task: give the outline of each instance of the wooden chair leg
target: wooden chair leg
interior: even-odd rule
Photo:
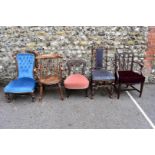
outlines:
[[[43,93],[43,86],[44,85],[40,84],[40,94],[39,101],[43,100],[42,99]]]
[[[110,98],[114,97],[113,96],[114,86],[113,82],[111,85]]]
[[[5,92],[5,97],[8,103],[12,102],[11,101],[11,99],[10,94],[6,93]]]
[[[65,90],[66,93],[68,99],[69,97],[69,91],[66,87]]]
[[[117,95],[117,99],[119,99],[120,95],[121,88],[121,84],[119,82],[118,86]]]
[[[32,102],[35,102],[35,95],[36,94],[32,93],[31,92]]]
[[[126,84],[126,88],[130,87],[129,86],[129,84]]]
[[[95,98],[94,97],[95,87],[95,83],[92,83],[91,86],[91,99]]]
[[[89,88],[85,89],[85,97],[88,97],[88,89]]]
[[[63,93],[61,85],[61,83],[58,83],[59,92],[61,100],[64,100]]]
[[[139,97],[141,97],[143,90],[144,82],[145,81],[141,82],[140,89],[140,93]]]

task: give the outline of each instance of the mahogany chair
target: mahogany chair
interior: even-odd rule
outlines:
[[[89,85],[89,81],[85,75],[85,73],[86,61],[80,59],[76,60],[75,59],[67,61],[68,72],[68,76],[64,81],[64,85],[67,95],[68,98],[69,96],[69,92],[72,90],[85,90],[86,94],[86,97],[88,97],[88,91]],[[81,73],[77,73],[76,68],[76,67],[81,68],[82,72]]]
[[[142,73],[142,71],[143,65],[140,63],[136,61],[134,61],[134,53],[130,51],[127,48],[127,52],[125,49],[117,49],[117,51],[115,55],[115,69],[116,85],[118,85],[117,90],[117,96],[118,100],[120,96],[120,91],[123,90],[135,90],[139,92],[139,97],[141,97],[143,89],[143,85],[144,85],[145,78]],[[135,88],[137,87],[132,86],[136,84],[140,84],[140,89]],[[126,88],[124,89],[121,88],[122,85],[126,85]],[[128,88],[130,85],[131,89]]]
[[[112,60],[109,60],[108,62],[108,49],[103,47],[94,47],[92,48],[91,65],[91,99],[93,99],[95,90],[96,90],[100,87],[104,87],[107,86],[107,89],[110,97],[112,97],[113,91],[114,86],[115,78],[112,71],[109,68],[110,62],[112,66]],[[110,89],[108,88],[109,86],[110,88]]]
[[[46,86],[57,85],[58,87],[59,92],[61,100],[65,99],[64,98],[63,95],[62,86],[61,88],[62,78],[62,71],[61,62],[62,56],[61,56],[57,54],[42,54],[38,56],[37,57],[37,67],[36,74],[37,72],[38,81],[40,89],[40,95],[39,100],[42,100],[43,92],[43,86]]]
[[[13,95],[19,94],[23,95],[24,94],[30,94],[32,98],[32,101],[36,100],[35,99],[34,90],[35,92],[36,85],[36,81],[34,75],[35,62],[35,58],[37,54],[36,52],[32,51],[18,51],[14,53],[13,57],[15,58],[16,62],[16,66],[17,74],[18,74],[17,78],[9,82],[9,84],[4,88],[4,92],[6,97],[8,101],[9,102],[10,102],[12,98],[11,98],[10,94],[15,94]]]

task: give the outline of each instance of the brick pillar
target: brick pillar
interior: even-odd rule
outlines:
[[[148,75],[152,72],[152,68],[154,64],[155,60],[155,26],[150,26],[148,30],[148,37],[147,50],[145,54],[144,64],[147,71],[146,76],[150,76]]]

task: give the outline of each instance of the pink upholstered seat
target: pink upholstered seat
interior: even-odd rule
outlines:
[[[70,74],[72,75],[68,76],[64,82],[64,84],[65,88],[70,89],[87,89],[89,86],[89,82],[87,78],[83,75],[79,74]]]

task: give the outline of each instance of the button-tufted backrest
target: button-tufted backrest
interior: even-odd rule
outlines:
[[[34,69],[35,61],[35,55],[30,53],[20,53],[16,55],[17,64],[18,66],[18,78],[28,77],[29,78],[34,78],[33,69]]]

